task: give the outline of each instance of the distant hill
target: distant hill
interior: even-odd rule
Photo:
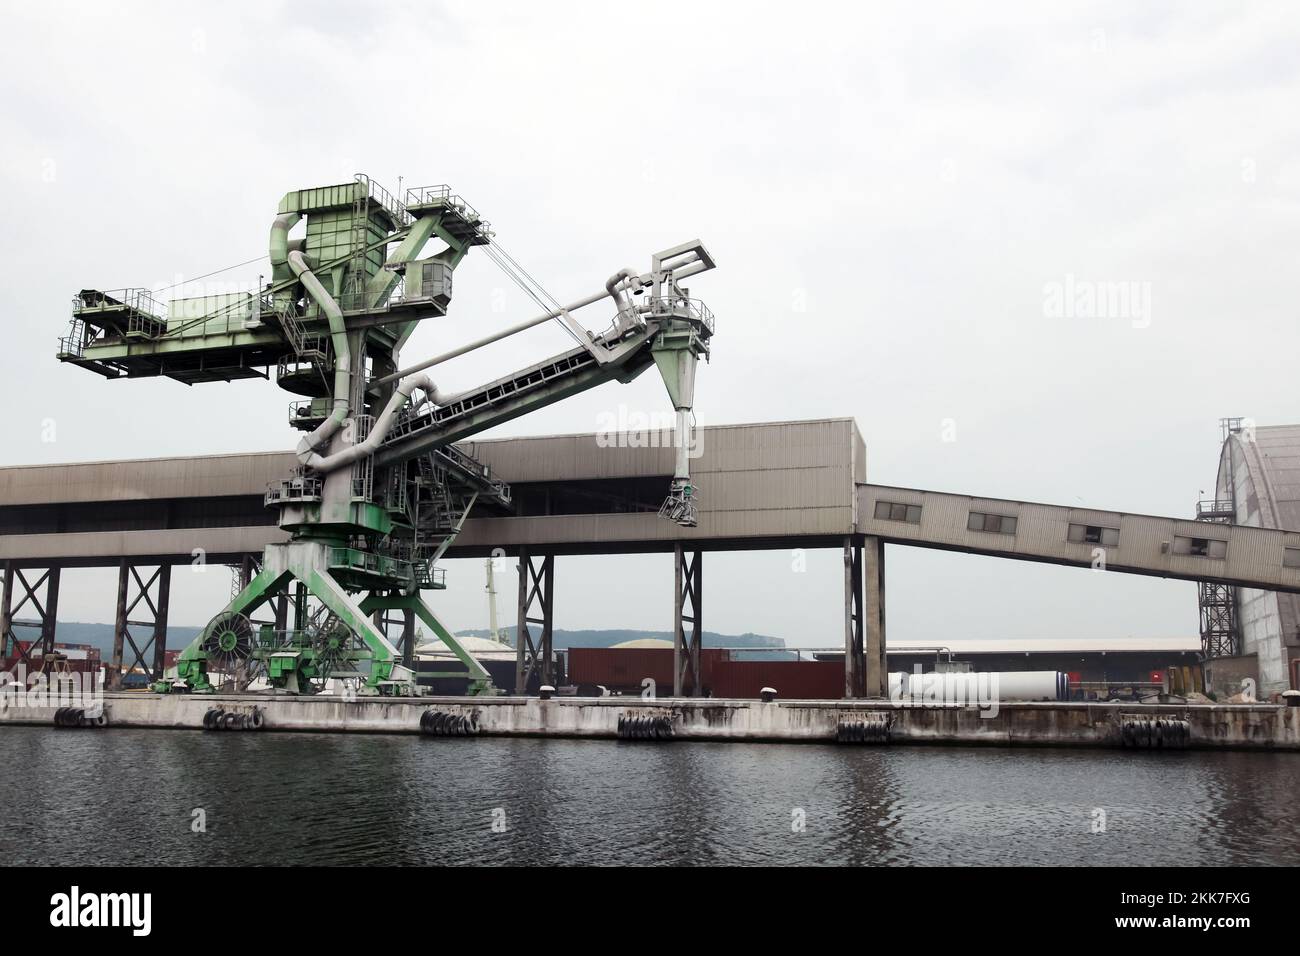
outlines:
[[[58,621],[56,628],[56,640],[61,643],[88,644],[99,648],[104,659],[111,656],[114,628],[112,624]],[[202,629],[192,626],[168,627],[167,648],[180,649],[188,645]],[[140,647],[152,636],[151,629],[143,627],[131,627],[131,633]],[[30,634],[25,633],[18,635],[21,640],[30,639]],[[131,653],[128,645],[125,652],[129,657]],[[26,628],[22,631],[32,631]]]
[[[623,629],[577,630],[554,629],[553,634],[553,644],[556,649],[579,647],[607,647],[631,640],[649,638],[672,640],[674,634],[670,631]],[[785,645],[784,639],[770,636],[747,633],[739,635],[728,635],[705,631],[702,638],[703,646],[710,647],[784,649]],[[487,629],[472,629],[458,632],[462,636],[489,637]],[[514,647],[515,626],[501,628],[502,635]]]
[[[607,647],[631,640],[649,638],[673,639],[673,632],[629,629],[577,630],[555,629],[553,633],[554,648],[561,649],[576,647]],[[58,641],[75,644],[88,644],[98,647],[105,658],[112,654],[113,624],[59,621],[56,632]],[[728,635],[705,631],[703,635],[703,646],[710,647],[784,649],[786,644],[782,638],[748,633],[737,635]],[[193,626],[168,627],[167,648],[184,649],[203,629]],[[140,646],[151,636],[148,628],[136,627],[131,630]],[[473,629],[457,632],[463,636],[488,637],[487,629]],[[514,647],[514,626],[502,628],[503,637]]]

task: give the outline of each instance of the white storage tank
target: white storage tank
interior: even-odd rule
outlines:
[[[1063,701],[1068,699],[1069,685],[1068,675],[1063,672],[1047,671],[1013,671],[1009,672],[984,672],[934,673],[903,675],[906,679],[901,691],[904,696],[917,700],[950,703],[1001,702],[1022,701]],[[893,693],[895,675],[891,674],[891,697]]]

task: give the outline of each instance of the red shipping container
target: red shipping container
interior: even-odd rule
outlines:
[[[658,696],[671,696],[673,685],[673,650],[669,648],[592,648],[578,647],[568,649],[568,680],[573,685],[600,685],[612,690],[641,693],[644,680],[648,678],[655,682],[655,691]],[[728,651],[704,648],[701,652],[701,680],[705,693],[709,692],[713,682],[712,675],[719,663],[726,661],[729,655]]]
[[[798,699],[821,700],[843,698],[845,686],[845,669],[842,661],[798,661],[728,660],[715,663],[711,675],[711,697],[723,698],[758,699],[764,686],[775,688],[781,699]]]

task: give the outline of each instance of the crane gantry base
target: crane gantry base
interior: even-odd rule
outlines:
[[[471,695],[495,691],[486,670],[466,651],[423,600],[414,582],[391,581],[358,599],[361,592],[350,579],[355,569],[339,557],[342,550],[329,541],[302,539],[266,547],[261,570],[182,653],[176,664],[176,683],[161,681],[153,689],[164,692],[183,689],[196,693],[216,693],[213,677],[220,673],[223,682],[243,691],[254,676],[264,673],[271,687],[297,693],[311,693],[327,678],[358,678],[362,696],[413,696],[418,693],[414,671],[403,664],[401,652],[371,618],[386,610],[410,610],[433,631],[462,663],[469,674]],[[279,632],[270,624],[254,626],[247,616],[297,582],[319,605],[310,619],[301,614],[293,627]],[[368,661],[368,675],[357,668]]]

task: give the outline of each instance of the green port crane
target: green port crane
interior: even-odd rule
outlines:
[[[265,493],[290,539],[267,547],[255,572],[179,657],[174,669],[152,687],[157,692],[244,690],[257,677],[286,692],[313,693],[335,678],[364,695],[416,695],[411,639],[400,650],[388,637],[389,614],[420,620],[465,666],[472,694],[496,693],[488,674],[440,621],[423,594],[446,587],[440,560],[473,510],[510,514],[510,487],[454,443],[610,380],[629,382],[653,364],[660,370],[676,414],[676,471],[659,514],[682,525],[695,525],[699,495],[690,478],[688,440],[697,360],[708,357],[714,316],[679,283],[715,265],[701,241],[687,242],[653,254],[646,273],[625,267],[610,277],[600,291],[564,306],[557,302],[499,245],[489,223],[446,185],[408,189],[401,201],[360,173],[352,182],[292,191],[281,200],[270,234],[271,277],[257,291],[174,299],[165,310],[147,289],[83,290],[74,298],[71,329],[60,341],[58,359],[110,378],[162,376],[189,384],[270,376],[298,398],[289,407],[289,425],[304,433],[297,447],[298,467]],[[476,246],[542,307],[542,313],[403,369],[399,352],[420,322],[448,314],[455,267]],[[452,393],[437,387],[430,368],[545,322],[557,322],[575,341],[572,348],[473,389]],[[612,322],[599,333],[583,329],[572,313],[607,300],[615,307]],[[276,620],[255,622],[253,614],[272,603]]]

